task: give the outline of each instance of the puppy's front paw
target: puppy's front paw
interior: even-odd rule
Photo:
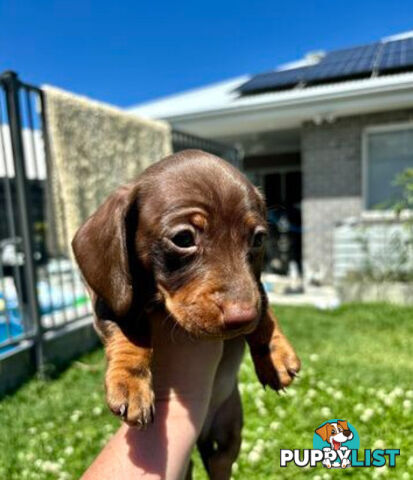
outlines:
[[[283,337],[272,339],[269,345],[265,344],[258,347],[251,352],[258,378],[264,387],[267,385],[274,390],[279,390],[288,386],[300,370],[301,363],[294,350],[287,340]]]
[[[151,374],[149,370],[143,375],[134,374],[127,371],[115,369],[112,373],[109,369],[106,375],[106,395],[108,406],[114,414],[120,416],[128,425],[140,428],[145,428],[148,424],[153,422],[154,416],[154,394],[152,388]]]

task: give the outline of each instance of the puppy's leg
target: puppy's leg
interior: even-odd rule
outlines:
[[[96,325],[100,326],[100,330],[105,346],[107,361],[107,367],[105,381],[107,402],[113,413],[120,416],[131,426],[143,427],[153,421],[154,411],[154,396],[152,388],[151,360],[152,356],[152,348],[150,344],[150,336],[149,327],[146,327],[146,331],[140,330],[139,334],[131,335],[126,333],[115,322],[98,321]]]
[[[275,390],[281,389],[289,385],[300,369],[300,361],[291,345],[283,333],[275,316],[269,308],[268,308],[255,331],[248,335],[246,338],[249,345],[256,372],[259,380],[264,386],[268,385]]]
[[[219,406],[215,413],[207,431],[202,432],[197,444],[202,460],[211,480],[229,480],[231,477],[231,471],[232,465],[238,457],[241,443],[242,415],[242,406],[237,384],[236,383],[231,394],[225,402]]]

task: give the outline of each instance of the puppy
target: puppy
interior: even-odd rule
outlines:
[[[132,426],[143,427],[152,421],[154,416],[151,365],[152,351],[150,321],[156,315],[171,315],[177,324],[194,336],[224,339],[224,353],[218,370],[211,408],[198,442],[202,458],[211,478],[218,478],[214,473],[214,462],[220,465],[219,478],[230,478],[231,465],[238,454],[240,441],[241,407],[236,378],[246,340],[249,346],[257,375],[261,383],[277,390],[288,386],[300,368],[300,362],[269,308],[260,277],[267,228],[265,204],[261,195],[242,173],[220,158],[198,150],[188,150],[170,156],[149,167],[134,183],[119,187],[76,233],[72,246],[77,262],[89,288],[94,307],[96,328],[104,343],[108,362],[106,374],[107,401],[111,410]],[[225,441],[221,440],[223,424],[234,433]]]

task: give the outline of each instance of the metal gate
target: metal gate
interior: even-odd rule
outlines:
[[[8,352],[23,342],[31,341],[34,345],[36,367],[41,370],[44,366],[43,341],[45,332],[59,329],[68,324],[91,316],[91,310],[87,295],[78,273],[70,261],[68,246],[59,248],[55,239],[57,234],[52,202],[49,194],[48,175],[49,154],[43,93],[39,88],[20,81],[14,72],[5,72],[0,78],[0,267],[0,353]]]

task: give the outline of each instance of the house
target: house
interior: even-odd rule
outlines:
[[[130,109],[137,114],[167,120],[177,129],[212,139],[237,145],[244,153],[243,168],[250,178],[264,190],[269,208],[272,239],[270,243],[269,264],[274,271],[286,271],[292,259],[307,272],[314,272],[328,282],[333,278],[333,242],[335,225],[346,218],[373,215],[377,205],[396,199],[400,192],[394,184],[394,176],[409,166],[413,168],[413,31],[382,39],[372,44],[326,52],[312,52],[300,60],[257,75],[245,75],[136,106]]]

